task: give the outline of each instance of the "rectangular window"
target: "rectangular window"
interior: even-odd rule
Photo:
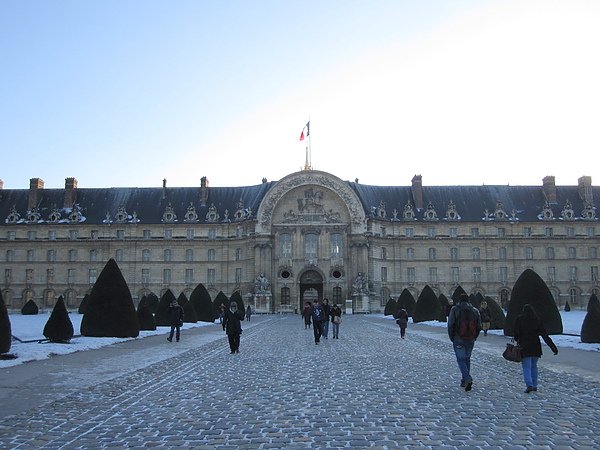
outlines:
[[[47,251],[47,261],[50,262],[55,262],[56,260],[56,251],[53,249]]]
[[[34,262],[35,256],[35,251],[31,249],[29,250],[27,250],[27,262]]]
[[[380,228],[381,236],[384,237],[386,236],[386,227],[382,226]]]
[[[190,240],[194,239],[194,229],[187,229],[186,234],[187,239]]]
[[[428,227],[427,232],[429,238],[434,238],[436,235],[436,231],[434,227]]]
[[[387,267],[381,267],[381,281],[383,282],[387,282]]]
[[[146,286],[150,283],[150,273],[149,269],[142,269],[142,278],[141,280],[143,285]]]
[[[189,284],[193,284],[194,280],[193,279],[193,269],[186,269],[185,272],[185,283],[189,285]]]
[[[242,259],[242,250],[241,248],[237,248],[235,251],[235,261],[241,261]]]
[[[56,240],[56,231],[52,230],[49,230],[48,233],[48,239],[51,240]]]
[[[507,283],[508,279],[508,268],[506,267],[500,267],[499,270],[499,282],[505,284]]]
[[[164,232],[164,238],[167,239],[172,239],[173,235],[173,230],[171,229],[165,229]]]
[[[343,256],[342,248],[343,243],[342,239],[342,235],[338,233],[332,233],[330,236],[330,242],[331,246],[330,250],[332,259],[341,259]]]
[[[505,236],[505,228],[498,228],[497,231],[497,237],[502,238],[506,237]]]
[[[415,256],[415,252],[413,248],[407,248],[407,260],[414,260]]]
[[[89,284],[92,285],[96,282],[97,278],[97,273],[96,269],[89,269],[88,277],[89,279]]]
[[[570,281],[572,282],[576,282],[577,280],[577,267],[575,266],[571,266],[570,269]]]
[[[167,285],[171,283],[171,269],[163,269],[163,284]]]
[[[216,239],[216,229],[212,228],[208,230],[208,238],[211,239]]]
[[[36,231],[32,230],[31,230],[27,232],[28,238],[28,240],[36,240]]]
[[[28,283],[28,284],[33,282],[33,278],[34,272],[33,274],[33,269],[26,269],[26,283]]]
[[[506,260],[507,258],[507,251],[506,247],[500,247],[499,250],[499,255],[498,255],[500,260]]]
[[[434,248],[429,248],[428,252],[429,256],[429,260],[436,260],[436,249]]]
[[[532,228],[530,227],[524,227],[523,230],[523,236],[526,237],[531,237],[532,235]]]
[[[149,262],[150,260],[150,250],[148,249],[143,249],[142,252],[142,261],[145,262]]]
[[[115,253],[115,260],[118,262],[122,262],[124,259],[124,251],[121,249],[117,249]]]
[[[449,236],[452,238],[456,238],[458,236],[458,232],[456,227],[451,227],[449,230]]]
[[[14,231],[9,231],[7,234],[8,241],[9,240],[15,240],[16,238],[16,232]]]
[[[556,269],[554,266],[551,266],[547,267],[547,276],[549,281],[552,282],[556,281]]]
[[[212,284],[214,284],[216,280],[216,270],[214,269],[208,269],[207,272],[207,283]]]
[[[454,284],[458,284],[460,282],[459,278],[460,272],[459,267],[451,267],[451,279]]]
[[[472,249],[472,254],[473,260],[480,260],[481,254],[480,248],[476,247]]]
[[[144,240],[148,240],[151,239],[151,230],[147,229],[144,229],[143,232],[143,238]]]
[[[51,284],[54,283],[54,269],[47,269],[46,273],[47,275],[47,284]]]
[[[215,261],[216,257],[216,253],[215,249],[209,249],[207,255],[207,260],[210,261]]]
[[[76,240],[78,237],[78,230],[69,230],[69,238],[72,240]]]
[[[533,249],[532,247],[526,247],[525,250],[525,257],[527,260],[531,260],[534,258]]]
[[[412,238],[414,235],[414,229],[412,228],[405,228],[405,237],[410,238]]]
[[[407,270],[407,282],[410,283],[415,283],[416,276],[414,267],[408,267]]]
[[[14,260],[14,251],[12,250],[7,250],[6,253],[6,261],[9,262],[13,262]]]
[[[567,227],[566,229],[566,233],[567,237],[575,237],[575,228],[573,227]]]
[[[305,235],[305,259],[316,259],[318,254],[317,248],[318,242],[318,235],[310,233]]]
[[[67,276],[67,280],[69,285],[71,285],[75,283],[76,279],[76,269],[68,269]]]
[[[381,250],[381,258],[382,260],[386,260],[387,258],[387,251],[386,247],[382,247]]]
[[[548,237],[552,237],[553,235],[553,228],[551,227],[546,227],[545,230],[545,236]]]
[[[589,237],[595,237],[595,228],[593,227],[587,227],[587,231],[586,229],[587,235]]]
[[[235,280],[236,284],[240,284],[242,281],[242,268],[236,268],[235,271]]]
[[[471,237],[474,238],[478,238],[479,236],[479,228],[475,227],[473,228],[471,228]]]
[[[433,267],[429,268],[429,282],[432,283],[437,283],[438,281],[438,272],[436,267]]]
[[[590,280],[593,282],[597,282],[598,280],[598,266],[592,266],[590,272]]]
[[[172,251],[169,249],[165,249],[164,252],[164,258],[163,256],[164,262],[170,262],[172,259]]]
[[[97,261],[98,257],[98,255],[97,250],[93,249],[89,251],[89,258],[90,262],[94,262]]]
[[[458,259],[458,248],[453,247],[451,248],[450,249],[450,259],[453,261],[457,261]]]
[[[10,284],[12,279],[12,269],[5,269],[5,284]]]
[[[70,249],[68,253],[68,258],[69,262],[76,262],[77,260],[77,250],[73,249]]]
[[[546,259],[552,260],[555,259],[555,252],[553,247],[547,247],[546,250]]]
[[[292,236],[289,234],[285,233],[280,235],[280,258],[291,258],[292,256]]]
[[[481,267],[473,267],[473,282],[477,284],[481,283]]]
[[[340,305],[342,301],[342,291],[341,287],[337,286],[333,288],[333,295],[332,299],[334,304]]]
[[[597,248],[595,247],[590,247],[588,250],[589,258],[592,259],[597,259]]]
[[[122,240],[125,238],[125,231],[123,230],[118,230],[117,229],[116,234],[117,239]]]
[[[569,259],[576,259],[576,248],[574,247],[569,247],[568,250],[568,255]]]
[[[284,288],[281,288],[281,305],[290,305],[291,301],[291,299],[290,288],[286,287],[282,287]]]
[[[98,239],[99,235],[99,231],[97,230],[91,230],[90,235],[91,239],[96,240]]]

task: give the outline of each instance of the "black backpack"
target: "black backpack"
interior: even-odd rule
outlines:
[[[475,313],[471,307],[463,307],[459,309],[457,318],[458,320],[456,328],[457,334],[461,339],[468,340],[475,340],[478,334],[477,323],[477,317]]]

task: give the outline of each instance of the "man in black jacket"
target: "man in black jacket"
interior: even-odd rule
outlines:
[[[238,310],[236,301],[231,301],[229,309],[225,310],[224,323],[225,331],[228,337],[231,353],[232,354],[239,353],[240,338],[242,333],[241,322],[244,317],[244,313],[239,311]]]
[[[180,340],[180,328],[183,324],[184,313],[183,309],[176,300],[173,300],[169,307],[169,316],[170,324],[171,328],[169,336],[167,339],[170,342],[172,342],[174,331],[175,333],[176,341],[179,342]]]

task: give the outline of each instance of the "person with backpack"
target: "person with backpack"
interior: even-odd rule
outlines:
[[[475,341],[480,333],[482,326],[480,315],[478,310],[469,303],[469,297],[465,294],[461,294],[458,304],[452,308],[448,317],[448,333],[449,337],[452,342],[457,361],[462,377],[460,386],[464,388],[466,392],[472,390],[473,380],[470,371],[470,360]]]
[[[318,345],[320,341],[320,338],[323,334],[323,321],[325,318],[321,300],[320,299],[312,305],[311,314],[312,319],[314,336],[315,340],[315,344]]]

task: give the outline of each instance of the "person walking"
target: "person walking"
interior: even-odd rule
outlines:
[[[522,359],[521,363],[522,367],[524,381],[526,385],[525,393],[536,392],[538,387],[538,361],[542,354],[542,349],[539,337],[541,336],[545,342],[556,356],[558,353],[558,349],[555,344],[547,333],[542,321],[536,313],[533,307],[529,304],[525,304],[520,315],[516,318],[514,330],[514,339],[521,348]]]
[[[469,298],[466,294],[462,294],[457,305],[452,308],[448,317],[448,335],[453,344],[453,348],[456,356],[458,366],[462,375],[460,387],[464,387],[465,391],[470,391],[474,382],[470,372],[470,360],[475,341],[481,330],[481,318],[478,310],[469,303]]]
[[[339,327],[341,323],[341,319],[342,311],[340,307],[336,304],[334,304],[330,312],[330,313],[332,324],[333,339],[339,339]]]
[[[172,343],[174,332],[177,343],[180,341],[180,329],[183,324],[183,320],[184,314],[183,308],[179,304],[176,299],[173,299],[169,306],[169,323],[171,327],[169,336],[167,340]]]
[[[249,304],[246,309],[246,320],[249,321],[250,321],[252,313],[251,307]]]
[[[312,320],[315,344],[318,345],[320,341],[320,337],[322,336],[323,332],[323,321],[325,318],[322,306],[322,302],[323,301],[319,300],[313,304],[311,311],[311,318]]]
[[[325,339],[328,339],[329,321],[331,306],[330,308],[329,302],[327,298],[324,298],[323,302],[322,307],[324,318],[322,323],[323,325],[323,329],[322,334]]]
[[[311,317],[312,305],[311,303],[307,301],[302,311],[302,316],[304,320],[305,328],[306,329],[308,329],[311,325]]]
[[[223,329],[224,332],[225,330],[225,325],[224,321],[225,313],[225,306],[222,302],[219,308],[219,320],[221,325]]]
[[[406,327],[407,329],[408,321],[408,314],[405,308],[400,308],[396,322],[400,328],[400,331],[401,339],[405,339]]]
[[[232,301],[228,310],[225,311],[224,322],[225,330],[228,337],[231,354],[239,353],[240,339],[242,333],[241,322],[244,317],[244,313],[238,311],[236,302]]]
[[[486,301],[482,301],[480,305],[480,309],[479,309],[482,325],[482,329],[484,333],[484,336],[487,336],[488,330],[490,329],[491,323],[491,312]]]

